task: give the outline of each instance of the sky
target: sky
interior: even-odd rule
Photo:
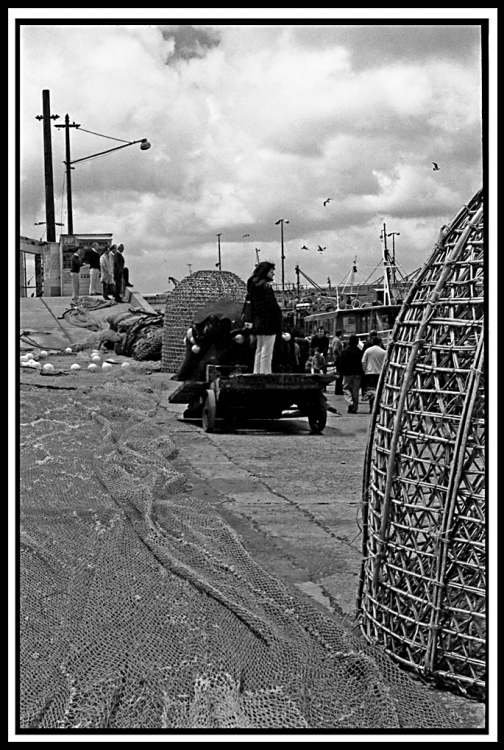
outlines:
[[[153,146],[144,152],[136,145],[75,165],[72,175],[74,232],[113,232],[113,242],[123,243],[131,277],[138,292],[159,293],[173,288],[169,276],[179,280],[198,270],[216,268],[220,235],[222,269],[248,279],[258,258],[276,263],[276,281],[281,282],[280,219],[284,219],[284,283],[296,282],[295,265],[319,284],[344,282],[357,259],[356,283],[381,274],[382,228],[394,235],[397,262],[405,275],[426,262],[442,225],[448,222],[482,185],[482,64],[481,27],[474,19],[409,21],[325,19],[217,21],[171,24],[139,18],[113,23],[96,19],[24,22],[19,37],[20,234],[37,239],[44,237],[45,203],[43,153],[42,90],[50,90],[51,112],[82,126],[70,130],[72,161],[120,145],[102,135],[129,141],[146,137]],[[65,130],[52,127],[56,222],[67,223],[64,176]]]

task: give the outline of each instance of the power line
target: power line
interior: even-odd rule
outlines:
[[[116,141],[126,143],[130,143],[130,141],[125,140],[112,137],[97,133],[96,132],[87,130],[79,126],[79,130],[83,132],[85,132]]]

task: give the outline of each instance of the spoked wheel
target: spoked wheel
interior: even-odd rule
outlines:
[[[202,426],[204,431],[209,433],[214,432],[216,420],[216,393],[212,390],[206,390],[206,397],[202,413]]]
[[[315,433],[321,433],[326,426],[327,418],[327,406],[325,398],[321,395],[318,401],[313,402],[309,407],[308,412],[308,420],[311,431]]]

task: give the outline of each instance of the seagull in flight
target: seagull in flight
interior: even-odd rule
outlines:
[[[301,249],[308,250],[310,249],[305,245],[304,244],[301,248]]]
[[[321,247],[319,244],[318,246],[318,250],[319,252],[323,252],[326,248],[327,247]]]
[[[323,204],[325,206],[333,199],[329,198],[325,200]]]
[[[247,234],[245,234],[243,235],[244,239],[245,237],[249,237],[251,235]]]
[[[433,162],[433,171],[438,171],[440,169],[437,163]]]

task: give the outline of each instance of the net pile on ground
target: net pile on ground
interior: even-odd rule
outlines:
[[[191,274],[180,282],[170,294],[167,299],[165,312],[162,354],[162,369],[169,372],[176,372],[182,364],[186,350],[184,339],[188,328],[192,325],[195,315],[209,303],[216,300],[227,299],[239,302],[244,302],[246,293],[246,285],[237,275],[226,271],[216,271],[202,270]]]
[[[174,443],[159,425],[156,394],[131,383],[112,380],[85,390],[22,387],[20,611],[20,715],[23,728],[206,728],[310,728],[345,729],[450,727],[457,725],[422,686],[403,673],[382,653],[346,632],[339,624],[257,565],[243,547],[235,533],[209,505],[194,498],[184,476],[173,469]]]
[[[363,633],[372,642],[381,644],[398,662],[452,687],[482,697],[485,689],[486,659],[485,505],[484,318],[484,263],[485,251],[483,197],[480,190],[441,233],[433,251],[407,297],[393,331],[377,393],[378,407],[371,420],[363,482],[364,554],[359,593],[359,604]]]

